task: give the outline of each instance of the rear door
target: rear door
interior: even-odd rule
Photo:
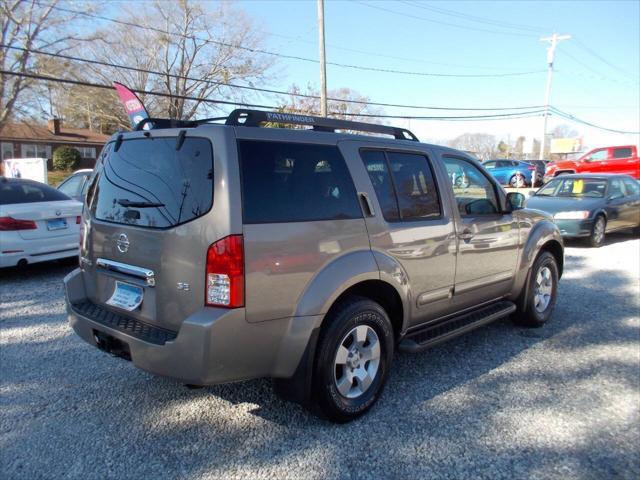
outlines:
[[[172,330],[178,330],[183,319],[204,306],[206,256],[209,245],[231,233],[241,233],[239,222],[234,225],[229,205],[240,201],[239,195],[233,197],[230,191],[237,192],[237,168],[228,158],[235,159],[235,146],[224,133],[232,131],[223,127],[200,127],[182,132],[175,130],[161,130],[128,135],[126,139],[109,143],[104,149],[87,197],[89,216],[85,215],[83,226],[85,233],[81,248],[81,262],[83,266],[86,291],[90,300],[142,321]],[[118,288],[137,288],[142,296],[142,304],[128,312],[118,302]]]
[[[635,173],[638,167],[638,160],[633,158],[633,149],[630,147],[613,147],[611,150],[611,159],[608,161],[609,165],[609,172],[630,175],[634,176]]]
[[[412,310],[410,317],[412,326],[448,314],[451,310],[451,300],[455,271],[455,240],[454,227],[450,205],[442,200],[439,185],[448,181],[447,176],[456,182],[456,170],[446,171],[436,169],[432,153],[424,146],[402,146],[371,142],[365,144],[361,142],[343,141],[340,146],[351,161],[358,192],[368,198],[374,210],[365,218],[372,249],[379,254],[391,257],[401,265],[408,279]]]

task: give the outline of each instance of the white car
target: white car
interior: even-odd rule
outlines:
[[[0,177],[0,267],[18,266],[51,260],[77,256],[79,251],[80,227],[83,204],[70,198],[63,193],[45,184],[31,180]]]

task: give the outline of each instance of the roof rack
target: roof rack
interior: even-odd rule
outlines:
[[[292,125],[301,125],[310,126],[316,131],[334,132],[337,130],[344,130],[385,134],[393,136],[396,139],[418,141],[418,139],[412,132],[407,129],[396,127],[337,119],[299,114],[275,112],[245,109],[236,109],[229,114],[225,123],[226,125],[235,126],[260,127],[266,123],[278,123]]]

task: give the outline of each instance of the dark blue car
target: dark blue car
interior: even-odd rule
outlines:
[[[483,165],[492,176],[502,185],[518,188],[537,185],[541,179],[538,178],[536,167],[523,161],[504,159],[506,160],[490,160],[483,162]]]

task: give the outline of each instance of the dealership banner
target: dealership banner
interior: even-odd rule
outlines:
[[[555,153],[559,154],[564,153],[576,153],[582,151],[582,138],[561,138],[557,139],[552,139],[550,147],[550,153]]]
[[[141,100],[137,96],[136,94],[123,84],[116,82],[112,82],[119,96],[120,100],[124,107],[126,112],[130,119],[132,127],[135,129],[138,124],[143,120],[150,117],[149,116]],[[144,127],[145,131],[151,128],[151,124],[146,124]]]

